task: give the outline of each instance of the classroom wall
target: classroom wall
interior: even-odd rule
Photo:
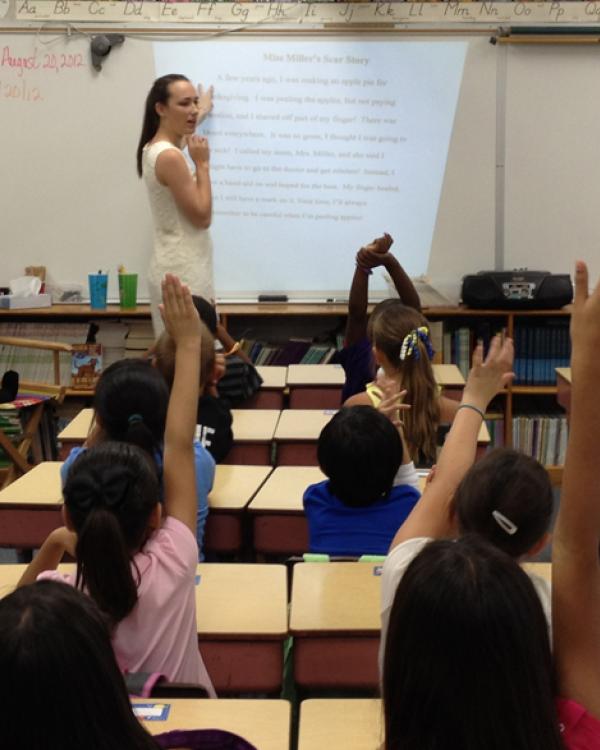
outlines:
[[[462,274],[494,266],[498,201],[504,207],[504,241],[498,260],[507,268],[524,266],[568,273],[576,257],[589,259],[593,277],[600,273],[595,197],[600,187],[596,166],[600,148],[593,134],[599,113],[598,51],[590,47],[494,47],[487,36],[466,37],[468,48],[436,220],[427,275],[432,285],[456,301]],[[66,41],[61,37],[7,34],[0,34],[0,116],[6,136],[0,145],[0,156],[6,177],[0,188],[3,216],[1,285],[20,273],[26,264],[46,264],[55,280],[84,282],[88,272],[108,268],[113,271],[110,295],[116,297],[116,264],[123,262],[131,270],[140,271],[140,298],[147,293],[143,276],[151,252],[152,232],[144,188],[135,174],[134,156],[139,130],[142,101],[155,73],[150,43],[133,37],[112,52],[100,75],[90,69],[88,39],[75,35]],[[505,117],[506,135],[504,190],[496,195],[496,117]],[[499,54],[506,54],[506,101],[497,102],[496,89]],[[36,49],[40,68],[31,71],[11,64],[11,58],[28,57]],[[402,261],[412,250],[397,231],[395,249]],[[340,271],[339,291],[348,289],[352,265]],[[256,293],[267,275],[260,266]],[[376,280],[374,286],[385,290],[384,280]],[[388,227],[373,226],[373,236]],[[370,238],[356,236],[357,245]],[[224,287],[217,277],[218,292]]]
[[[600,140],[597,135],[600,122],[600,51],[597,45],[569,46],[511,46],[508,54],[506,117],[508,125],[506,147],[506,245],[505,262],[507,267],[541,268],[556,272],[572,272],[574,261],[581,258],[588,260],[593,282],[600,276],[600,214],[597,207],[600,194]]]

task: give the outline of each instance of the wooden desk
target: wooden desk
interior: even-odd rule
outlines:
[[[0,492],[0,546],[23,548],[32,548],[40,546],[52,530],[63,524],[61,510],[63,503],[60,476],[60,468],[63,462],[43,462],[24,475]]]
[[[241,564],[233,563],[203,563],[198,565],[198,583],[196,589],[197,617],[200,649],[217,693],[248,692],[276,693],[281,689],[283,666],[283,641],[287,635],[287,589],[286,568],[282,565]]]
[[[325,477],[317,466],[282,466],[276,468],[251,502],[248,508],[253,517],[253,547],[257,553],[276,555],[295,555],[309,551],[308,525],[303,510],[302,498],[305,490],[311,484],[322,481]]]
[[[275,693],[281,689],[283,665],[283,641],[287,634],[287,582],[285,565],[278,565],[201,563],[197,568],[196,605],[199,647],[217,693],[248,692]],[[5,596],[12,592],[27,566],[23,565],[0,565],[0,596]],[[73,572],[75,565],[59,565],[61,572]]]
[[[377,659],[381,624],[380,617],[381,566],[361,562],[333,563],[299,563],[294,566],[290,618],[290,632],[294,637],[294,671],[296,683],[303,688],[322,689],[377,689],[379,682]]]
[[[437,384],[445,388],[462,388],[465,384],[465,380],[461,372],[457,366],[453,364],[432,364],[433,373]]]
[[[300,706],[299,735],[298,750],[380,750],[383,746],[383,707],[380,699],[333,699],[313,699],[303,701]]]
[[[257,393],[245,402],[241,408],[248,409],[274,409],[281,410],[284,405],[284,399],[286,384],[287,368],[283,366],[269,366],[257,366],[256,369],[263,380],[263,384]]]
[[[565,409],[568,418],[570,416],[571,394],[571,367],[566,368],[556,368],[557,384],[557,400],[560,406]]]
[[[308,524],[303,509],[303,495],[309,485],[322,481],[326,478],[318,466],[278,466],[268,478],[247,508],[253,517],[253,546],[256,552],[269,555],[299,555],[309,550]],[[423,491],[426,475],[420,477],[421,491]]]
[[[260,409],[232,409],[233,423],[232,427],[233,431],[234,443],[226,459],[227,464],[271,465],[271,450],[273,437],[281,414],[280,410]]]
[[[169,706],[169,715],[165,721],[154,720],[141,722],[152,735],[179,729],[187,730],[213,728],[230,731],[242,737],[261,750],[289,750],[291,709],[289,702],[284,700],[234,699],[168,699],[164,700],[148,699],[133,699],[132,705],[151,703]]]
[[[45,462],[40,464],[0,493],[0,546],[31,548],[40,546],[51,531],[63,524],[61,512],[63,502],[60,475],[61,462]],[[242,545],[242,518],[244,509],[270,474],[271,466],[249,466],[217,465],[214,486],[208,498],[210,510],[206,526],[205,549],[209,551],[233,553],[238,552]]]
[[[341,405],[341,393],[345,380],[345,372],[340,364],[296,364],[288,366],[287,373],[287,383],[290,394],[290,409],[338,409]]]
[[[330,420],[337,410],[333,409],[291,409],[282,411],[274,437],[277,447],[277,465],[318,465],[317,454],[317,441],[322,429]]]
[[[272,471],[271,466],[229,465],[216,465],[214,486],[208,498],[210,510],[206,523],[205,542],[206,550],[219,553],[236,553],[241,550],[243,541],[243,511]]]
[[[26,564],[0,564],[0,598],[7,596],[15,590],[18,582],[27,568]],[[75,573],[75,563],[66,563],[58,566],[58,570],[62,573]]]
[[[58,435],[58,439],[61,444],[59,456],[63,461],[66,458],[73,447],[82,445],[87,438],[92,426],[94,417],[94,410],[91,408],[83,408],[75,417]]]

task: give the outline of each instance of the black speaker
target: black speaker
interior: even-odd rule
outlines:
[[[483,271],[463,277],[461,295],[463,304],[475,308],[522,309],[558,309],[573,301],[573,289],[570,276],[566,274],[551,274],[546,271],[515,270],[517,271]]]

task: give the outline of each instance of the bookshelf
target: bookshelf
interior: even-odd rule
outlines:
[[[562,362],[554,364],[552,345],[547,341],[544,345],[548,351],[535,351],[541,339],[533,335],[523,338],[522,330],[543,330],[550,327],[560,330],[568,337],[569,307],[559,310],[479,310],[459,307],[425,307],[423,313],[434,324],[441,323],[442,335],[462,329],[469,330],[467,356],[469,356],[476,334],[487,331],[489,336],[500,329],[513,337],[521,356],[545,360],[546,371],[551,373],[550,380],[542,384],[516,383],[497,397],[490,411],[504,419],[504,445],[513,445],[513,417],[522,415],[522,401],[527,400],[530,406],[526,411],[534,413],[537,400],[540,399],[540,410],[546,410],[549,402],[555,405],[557,390],[553,366],[561,366]],[[343,331],[347,310],[346,303],[282,303],[262,304],[248,303],[221,304],[219,308],[223,323],[237,339],[251,332],[264,339],[281,341],[298,336],[317,339]],[[148,321],[150,317],[149,305],[140,305],[132,310],[122,310],[116,305],[109,305],[105,311],[92,310],[86,305],[59,305],[49,308],[30,310],[0,310],[0,324],[11,322],[33,322],[43,324],[55,324],[53,339],[60,341],[60,325],[96,321],[119,321],[127,326],[134,321]],[[520,348],[516,339],[520,334],[522,339]],[[5,366],[0,358],[0,369]],[[569,355],[563,351],[563,360]]]

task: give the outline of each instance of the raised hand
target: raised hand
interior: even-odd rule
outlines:
[[[177,276],[170,274],[166,274],[162,282],[162,303],[159,307],[167,331],[178,347],[188,340],[200,341],[201,335],[200,317],[193,303],[191,292],[187,286],[183,284]]]
[[[378,266],[385,265],[385,257],[390,248],[393,243],[393,238],[387,232],[374,240],[369,244],[361,248],[356,255],[356,263],[362,267],[370,269]]]
[[[584,262],[578,261],[576,265],[575,278],[575,292],[573,308],[571,318],[571,329],[572,351],[571,364],[574,379],[581,370],[586,376],[597,377],[596,373],[600,370],[600,358],[598,354],[600,347],[600,281],[590,295],[589,290],[589,278],[587,266]]]
[[[492,398],[515,378],[512,370],[514,358],[514,348],[512,339],[508,338],[502,339],[501,335],[495,335],[491,342],[487,357],[483,359],[483,345],[480,341],[473,352],[472,367],[469,373],[463,394],[463,403],[470,403],[485,411]]]
[[[201,83],[197,85],[198,100],[197,104],[199,112],[199,122],[205,119],[212,110],[213,106],[213,99],[214,89],[212,85],[205,89]]]

